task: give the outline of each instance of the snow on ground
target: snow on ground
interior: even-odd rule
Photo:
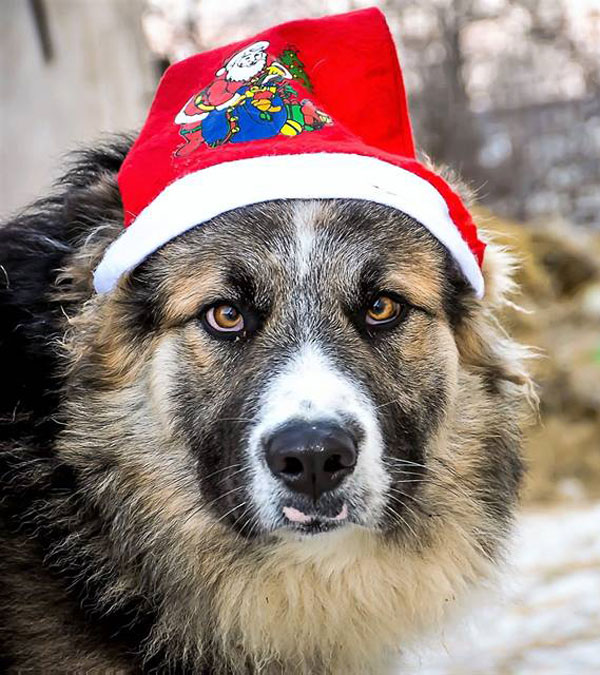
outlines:
[[[502,598],[491,598],[491,605],[477,612],[475,618],[451,632],[446,631],[443,638],[425,654],[410,660],[409,674],[419,675],[600,675],[600,503],[575,507],[557,507],[522,513],[516,533],[510,564],[504,575]]]

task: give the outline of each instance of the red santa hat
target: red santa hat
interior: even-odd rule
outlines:
[[[460,198],[442,178],[416,160],[403,80],[392,38],[382,12],[374,8],[336,16],[290,22],[267,30],[253,38],[197,55],[171,66],[163,76],[144,127],[124,161],[118,177],[125,215],[124,231],[107,250],[93,277],[97,292],[109,292],[121,278],[168,241],[222,213],[251,204],[277,199],[346,198],[366,200],[398,209],[422,223],[451,253],[479,298],[484,294],[481,267],[485,245],[478,239],[476,227]]]

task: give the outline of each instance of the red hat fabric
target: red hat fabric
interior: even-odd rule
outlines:
[[[145,125],[122,165],[118,178],[125,214],[125,231],[107,250],[93,277],[97,292],[109,292],[121,277],[174,237],[220,214],[242,206],[282,198],[359,198],[394,207],[419,221],[448,249],[480,298],[483,294],[483,279],[480,268],[485,247],[464,204],[443,179],[416,161],[405,90],[395,47],[383,14],[375,8],[340,15],[285,23],[246,40],[194,56],[171,66],[162,77]]]

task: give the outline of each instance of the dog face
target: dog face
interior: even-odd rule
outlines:
[[[360,203],[300,202],[255,207],[216,220],[172,242],[134,275],[130,294],[140,306],[134,313],[154,317],[146,335],[131,336],[132,343],[154,337],[148,376],[158,378],[164,391],[152,401],[160,417],[184,441],[198,495],[212,515],[244,537],[308,536],[354,525],[384,531],[411,528],[405,516],[420,485],[428,479],[428,456],[443,430],[445,417],[455,404],[458,354],[446,308],[448,260],[440,246],[420,226],[390,209]]]
[[[73,341],[82,349],[86,396],[98,390],[98,417],[118,434],[147,445],[145,451],[165,486],[171,489],[185,471],[187,496],[203,513],[246,539],[295,538],[360,527],[395,536],[414,536],[429,518],[441,482],[455,496],[462,478],[441,466],[462,405],[474,392],[458,386],[461,374],[456,328],[462,303],[471,293],[441,245],[419,224],[393,209],[364,202],[332,201],[269,202],[227,214],[174,240],[149,259],[111,297],[97,299],[87,311],[100,329],[84,331]],[[113,394],[139,415],[140,439],[133,430],[125,431],[121,411],[111,420]],[[509,457],[501,483],[514,486],[496,496],[509,512],[517,482],[515,461]],[[166,441],[186,457],[171,475],[170,468]],[[109,453],[117,464],[128,463],[127,443],[119,453],[110,446]]]

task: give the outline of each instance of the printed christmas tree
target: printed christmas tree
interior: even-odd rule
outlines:
[[[312,85],[305,70],[305,66],[299,58],[296,50],[291,47],[287,47],[282,53],[279,58],[281,62],[291,73],[294,79],[301,81],[304,86],[308,91],[312,91]]]

